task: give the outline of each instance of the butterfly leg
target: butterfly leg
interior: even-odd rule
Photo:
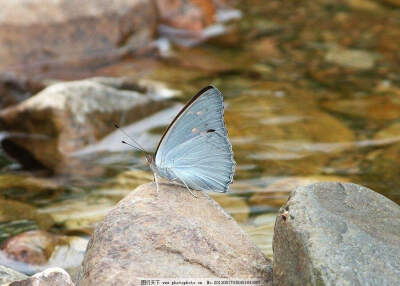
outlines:
[[[193,197],[197,198],[199,197],[195,195],[187,185],[182,179],[180,179],[185,186],[191,194]]]
[[[159,191],[159,187],[158,178],[156,173],[154,173],[154,180],[156,184],[156,193],[158,196]]]

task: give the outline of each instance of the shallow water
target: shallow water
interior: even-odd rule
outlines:
[[[362,1],[320,1],[309,3],[305,1],[285,3],[270,1],[268,5],[261,1],[247,1],[238,6],[243,12],[243,19],[230,24],[231,32],[195,47],[187,48],[174,48],[171,56],[166,59],[147,58],[138,60],[128,59],[96,70],[93,75],[116,76],[141,76],[162,82],[182,93],[172,99],[179,105],[163,111],[126,128],[145,148],[154,149],[163,129],[182,105],[203,86],[213,84],[223,92],[225,100],[225,117],[237,164],[235,179],[228,195],[214,197],[234,217],[268,256],[272,257],[273,218],[294,187],[320,181],[334,181],[355,182],[371,188],[400,204],[400,123],[400,77],[398,73],[400,37],[400,21],[400,10],[376,3],[373,9]],[[25,203],[37,209],[28,216],[14,217],[8,225],[3,226],[2,240],[19,232],[43,227],[42,221],[48,214],[56,223],[49,229],[55,233],[87,235],[92,231],[94,225],[111,207],[136,186],[153,179],[141,154],[128,149],[118,141],[123,136],[114,132],[95,145],[90,146],[74,155],[84,158],[94,166],[104,166],[108,170],[102,178],[53,178],[33,181],[30,173],[19,170],[17,164],[0,155],[3,181],[13,175],[13,183],[2,183],[1,194],[3,199]],[[382,30],[382,20],[389,26]]]

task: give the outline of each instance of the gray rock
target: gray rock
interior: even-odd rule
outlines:
[[[271,261],[263,255],[251,240],[230,216],[224,212],[217,203],[202,193],[198,193],[199,198],[195,198],[184,188],[171,184],[160,184],[160,192],[156,196],[154,183],[150,183],[138,187],[120,202],[104,219],[97,227],[90,240],[77,285],[139,285],[138,277],[183,278],[259,278],[263,281],[261,285],[271,285],[272,281]]]
[[[75,285],[72,281],[68,273],[61,268],[55,267],[53,268],[49,268],[30,277],[22,280],[13,282],[6,286],[73,286]]]
[[[27,276],[21,273],[14,270],[1,265],[0,266],[0,285],[18,280],[24,279],[28,277]]]
[[[293,191],[287,203],[281,209],[276,221],[273,244],[274,254],[273,266],[274,272],[274,285],[398,285],[400,280],[400,207],[385,197],[367,188],[355,184],[326,182],[300,187]]]
[[[9,132],[9,136],[2,141],[3,149],[27,168],[43,167],[59,173],[69,171],[85,172],[86,167],[82,168],[80,163],[73,160],[69,154],[96,142],[115,129],[114,125],[124,118],[123,124],[131,123],[141,119],[169,105],[165,100],[150,91],[145,94],[132,90],[120,89],[115,86],[123,85],[120,79],[102,79],[96,78],[77,81],[57,83],[49,86],[34,96],[14,106],[5,109],[0,112],[0,128]],[[93,172],[96,168],[91,168]]]

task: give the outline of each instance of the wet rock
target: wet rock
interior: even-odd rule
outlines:
[[[132,1],[128,0],[115,1],[111,4],[107,1],[87,1],[83,3],[79,1],[54,1],[44,0],[39,2],[35,1],[3,1],[0,17],[0,32],[2,36],[0,40],[0,68],[13,67],[23,67],[25,72],[28,67],[37,68],[41,66],[50,67],[57,64],[66,67],[66,62],[71,65],[86,66],[91,62],[97,64],[114,58],[121,53],[139,49],[147,46],[153,36],[156,26],[156,11],[151,1],[139,0]]]
[[[398,122],[396,122],[392,124],[388,126],[388,127],[378,131],[374,136],[374,139],[379,140],[387,140],[389,141],[400,140],[400,123]]]
[[[17,105],[0,111],[0,122],[3,129],[9,131],[10,135],[2,141],[2,146],[7,153],[19,160],[22,165],[28,168],[46,168],[58,173],[80,171],[84,173],[87,168],[80,166],[79,162],[70,158],[68,154],[95,142],[103,137],[112,130],[115,130],[114,123],[120,123],[121,118],[125,119],[124,124],[143,118],[167,105],[161,101],[159,96],[152,93],[146,95],[133,91],[115,88],[110,78],[108,82],[88,79],[79,81],[67,82],[51,85],[36,95]],[[94,173],[95,168],[91,168]]]
[[[6,285],[7,286],[74,286],[75,284],[73,283],[71,278],[67,272],[61,268],[55,267],[53,268],[49,268],[28,278],[18,281],[16,281]]]
[[[273,39],[270,37],[264,37],[262,38],[257,40],[253,42],[251,42],[252,56],[255,57],[259,58],[261,60],[267,60],[265,59],[271,60],[271,58],[276,58],[280,56],[281,54],[277,45],[277,41]]]
[[[398,119],[400,116],[400,96],[396,94],[381,95],[365,96],[348,99],[334,100],[328,101],[323,104],[324,107],[331,111],[337,112],[353,118],[360,118],[364,119],[377,121],[379,122]]]
[[[68,190],[59,183],[56,179],[36,176],[28,173],[9,173],[0,175],[0,194],[5,197],[15,200],[28,202],[35,203],[37,198],[43,197],[44,194],[55,198]]]
[[[287,200],[291,192],[298,187],[307,185],[312,183],[328,181],[335,181],[337,182],[342,181],[347,181],[347,179],[342,177],[328,176],[311,176],[309,177],[293,177],[283,178],[276,181],[270,184],[266,188],[259,190],[257,190],[254,195],[253,194],[249,200],[249,202],[252,207],[257,206],[275,206],[279,207],[283,205]]]
[[[21,280],[27,278],[27,276],[10,268],[0,265],[0,285],[1,285],[18,280]]]
[[[383,1],[383,3],[395,6],[400,7],[400,1],[398,0],[381,0],[382,3]]]
[[[40,228],[45,230],[51,227],[55,223],[50,216],[46,214],[39,213],[36,207],[32,206],[28,204],[12,200],[0,199],[0,222],[6,222],[20,220],[22,219],[34,221]]]
[[[346,2],[348,3],[351,8],[356,9],[372,12],[382,11],[382,7],[376,1],[366,0],[347,0]]]
[[[366,156],[365,161],[362,165],[362,172],[364,175],[364,180],[369,180],[374,179],[373,183],[375,188],[379,188],[380,193],[382,193],[386,196],[395,201],[398,202],[400,201],[400,195],[398,191],[398,187],[397,183],[400,179],[400,175],[396,167],[400,162],[400,143],[395,143],[384,148],[372,151]]]
[[[30,271],[39,271],[52,266],[58,266],[75,271],[83,259],[87,243],[87,239],[71,236],[56,235],[48,232],[36,230],[37,231],[29,231],[10,238],[2,244],[2,250],[5,257],[1,256],[2,264],[7,264],[19,266],[26,265]]]
[[[111,283],[125,285],[137,283],[137,277],[255,277],[262,279],[265,285],[271,285],[271,273],[270,262],[256,247],[230,216],[225,213],[214,201],[206,197],[203,193],[197,192],[198,198],[194,198],[186,189],[170,184],[161,184],[159,194],[155,193],[155,184],[151,183],[139,187],[120,202],[105,218],[96,229],[91,238],[83,264],[78,284],[83,286],[96,284],[101,285],[107,285]]]
[[[348,50],[336,48],[331,50],[326,54],[325,59],[326,61],[332,63],[342,66],[352,68],[365,70],[366,69],[370,69],[374,67],[377,55],[370,53],[366,51],[358,50]]]
[[[366,188],[358,185],[347,183],[318,183],[298,188],[292,192],[290,199],[281,209],[276,220],[273,245],[274,251],[274,285],[369,285],[396,285],[400,276],[400,207],[385,197]]]

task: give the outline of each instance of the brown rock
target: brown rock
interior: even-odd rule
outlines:
[[[36,265],[45,264],[48,260],[53,252],[56,246],[60,244],[67,244],[67,241],[63,237],[54,235],[50,233],[43,231],[27,231],[29,232],[22,233],[9,239],[3,244],[2,249],[7,255],[11,259],[18,261]]]
[[[13,282],[6,285],[7,286],[73,286],[75,285],[72,281],[68,273],[64,270],[55,266],[54,268],[49,268],[26,279]]]
[[[87,239],[74,236],[69,236],[57,235],[43,231],[28,231],[10,238],[2,244],[2,252],[6,257],[0,256],[0,262],[7,265],[8,264],[18,266],[23,265],[27,266],[23,269],[36,272],[52,266],[57,266],[62,267],[73,273],[79,266],[83,258],[87,243]]]
[[[54,1],[49,0],[37,1],[8,0],[2,2],[0,13],[0,64],[0,69],[17,65],[43,65],[48,66],[55,62],[73,62],[79,65],[88,65],[83,59],[92,58],[97,64],[121,51],[121,46],[126,49],[133,50],[146,46],[152,38],[156,23],[156,12],[151,1],[139,0],[98,1],[93,0],[87,1],[68,0]]]
[[[271,285],[271,275],[270,260],[266,258],[231,217],[224,212],[215,202],[202,193],[198,192],[199,198],[195,198],[185,189],[172,184],[161,184],[159,193],[155,194],[155,183],[140,186],[119,203],[105,218],[99,225],[93,234],[87,250],[78,282],[79,285],[136,285],[138,277],[169,277],[173,278],[204,277],[220,277],[261,278],[263,285]]]
[[[84,168],[76,168],[81,165],[67,155],[72,152],[94,143],[115,128],[113,122],[119,122],[121,118],[125,118],[125,124],[143,118],[167,105],[158,101],[159,97],[152,97],[150,92],[147,97],[138,92],[118,88],[121,84],[119,79],[96,79],[60,83],[51,85],[36,95],[17,105],[0,111],[0,123],[3,128],[10,132],[10,136],[2,141],[2,146],[7,153],[17,159],[24,166],[30,168],[43,167],[58,172],[72,172],[77,169],[84,173]]]
[[[331,111],[337,112],[349,116],[357,118],[362,118],[368,120],[381,121],[398,119],[400,115],[400,94],[389,94],[387,95],[380,95],[366,96],[355,99],[357,100],[352,99],[332,100],[324,103],[324,107]]]

